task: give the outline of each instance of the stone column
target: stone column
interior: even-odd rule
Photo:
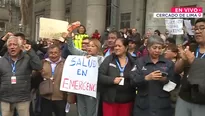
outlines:
[[[85,25],[86,23],[86,1],[88,0],[72,0],[71,11],[71,22],[68,23],[71,23],[76,21],[80,21],[82,25]]]
[[[146,17],[146,30],[150,30],[152,32],[157,29],[160,30],[161,33],[164,33],[165,31],[165,19],[153,18],[153,13],[156,12],[170,12],[171,7],[175,6],[174,5],[174,0],[147,0]]]
[[[136,28],[139,33],[142,34],[143,34],[144,29],[144,25],[145,21],[144,17],[145,13],[144,15],[145,5],[145,0],[133,0],[133,20],[132,18],[133,25],[132,23],[133,28]]]
[[[65,20],[65,0],[51,0],[50,14],[50,18],[62,20]]]
[[[106,18],[106,0],[87,0],[87,17],[86,24],[87,32],[89,35],[93,33],[95,30],[96,29],[102,34],[103,31],[104,33]]]

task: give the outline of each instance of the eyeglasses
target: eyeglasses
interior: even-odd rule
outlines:
[[[203,32],[205,29],[205,27],[201,27],[197,28],[194,28],[195,33],[196,31]]]

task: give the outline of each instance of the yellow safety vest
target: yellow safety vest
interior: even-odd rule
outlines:
[[[79,49],[82,49],[82,42],[84,37],[88,37],[88,35],[86,34],[77,34],[76,36],[75,34],[74,43],[75,47]]]

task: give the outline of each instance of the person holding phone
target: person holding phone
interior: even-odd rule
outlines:
[[[174,112],[171,107],[170,92],[176,85],[176,84],[172,82],[174,77],[174,63],[170,60],[168,60],[161,55],[161,53],[163,49],[164,42],[159,36],[155,35],[152,35],[148,40],[147,45],[148,55],[142,57],[138,59],[137,59],[136,63],[134,67],[131,71],[130,76],[131,80],[131,84],[135,87],[137,87],[137,90],[135,99],[133,115],[136,116],[172,116]]]

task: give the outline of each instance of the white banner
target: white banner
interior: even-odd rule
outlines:
[[[166,28],[169,32],[170,34],[175,35],[182,35],[183,33],[183,19],[165,19],[165,22]]]
[[[58,39],[60,38],[63,32],[67,32],[68,25],[69,23],[65,21],[53,19],[47,18],[40,18],[40,22],[39,37],[41,38]]]
[[[67,57],[67,58],[64,65],[62,77],[61,81],[60,90],[63,91],[75,93],[91,96],[96,98],[97,87],[98,73],[98,61],[97,57],[92,57],[88,58],[84,56],[79,56],[71,55]]]

